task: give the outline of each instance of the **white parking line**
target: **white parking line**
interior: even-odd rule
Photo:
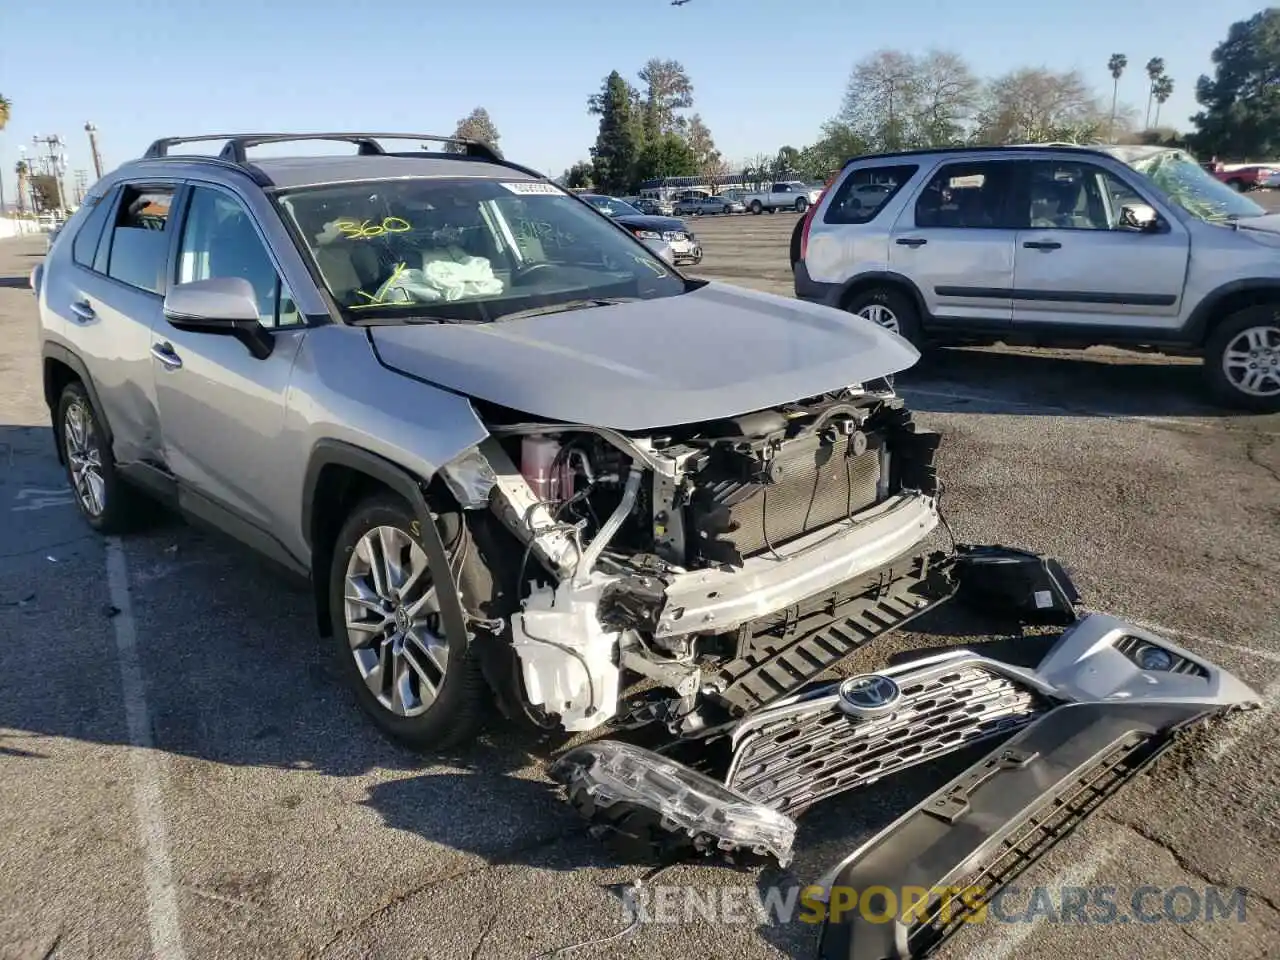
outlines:
[[[143,846],[143,875],[153,956],[159,960],[185,960],[162,806],[161,764],[154,750],[143,676],[138,655],[136,629],[131,603],[125,554],[120,539],[113,537],[107,540],[106,561],[110,600],[117,612],[112,620],[119,663],[131,758],[135,773],[134,792],[135,813]]]

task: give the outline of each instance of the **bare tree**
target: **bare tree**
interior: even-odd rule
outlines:
[[[651,138],[667,133],[684,133],[685,121],[676,111],[690,108],[693,103],[693,86],[686,70],[678,61],[653,58],[648,61],[638,73],[643,93],[644,105],[643,115],[645,136]]]
[[[1126,54],[1116,53],[1111,55],[1108,64],[1108,69],[1113,79],[1113,93],[1108,131],[1109,139],[1114,140],[1118,98],[1118,83],[1128,63]]]
[[[877,148],[887,150],[901,149],[906,143],[907,121],[919,103],[919,78],[916,60],[909,54],[894,50],[880,50],[855,65],[850,76],[839,116],[840,120]]]
[[[986,143],[1040,142],[1051,140],[1081,141],[1097,137],[1107,116],[1093,90],[1078,71],[1056,72],[1041,68],[1022,68],[992,80],[988,85],[978,119],[977,139]]]
[[[952,52],[935,50],[917,60],[915,87],[917,93],[911,138],[916,146],[946,146],[962,141],[976,111],[983,84],[962,57]]]

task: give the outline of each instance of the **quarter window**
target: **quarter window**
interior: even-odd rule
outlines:
[[[95,256],[107,221],[114,209],[114,193],[86,200],[91,206],[73,241],[72,254],[74,262],[87,268],[93,269]]]
[[[297,307],[281,280],[249,213],[239,201],[218,190],[197,187],[193,189],[184,224],[177,269],[177,282],[184,283],[221,277],[237,277],[247,280],[253,288],[261,325],[271,328],[300,322]]]
[[[899,165],[880,167],[865,167],[854,171],[840,183],[833,196],[824,218],[824,223],[843,224],[860,224],[870,222],[899,190],[908,183],[918,170],[918,165]]]
[[[915,210],[916,227],[928,228],[1011,229],[1017,226],[1011,214],[1011,202],[1015,169],[1015,161],[972,161],[944,165],[931,179],[917,199]]]
[[[168,256],[170,236],[168,229],[174,190],[168,187],[145,187],[125,186],[112,231],[105,272],[113,278],[134,287],[158,294],[163,290],[163,277]]]

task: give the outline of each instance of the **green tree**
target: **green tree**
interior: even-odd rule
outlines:
[[[1198,129],[1193,138],[1196,150],[1204,155],[1238,159],[1266,158],[1280,152],[1280,9],[1274,7],[1231,25],[1226,39],[1213,50],[1214,77],[1200,76],[1196,86],[1196,98],[1202,109],[1191,119]]]
[[[1155,101],[1155,110],[1153,128],[1159,127],[1161,109],[1174,91],[1174,82],[1168,75],[1162,75],[1153,83],[1152,91]]]
[[[676,111],[690,108],[693,103],[693,86],[686,70],[678,61],[653,58],[646,62],[638,74],[643,92],[643,125],[645,138],[653,138],[666,133],[685,133],[688,121],[678,115]]]
[[[562,177],[564,186],[571,189],[588,188],[592,186],[592,176],[593,170],[591,162],[581,161],[576,163],[567,170]]]
[[[822,137],[802,150],[798,166],[801,173],[808,179],[825,181],[831,174],[841,169],[846,161],[870,151],[869,143],[852,128],[833,119],[822,126]]]
[[[471,113],[458,121],[453,136],[462,139],[476,140],[497,148],[500,137],[496,127],[486,109],[482,107],[476,107]],[[450,152],[464,152],[464,148],[450,144]]]
[[[604,79],[601,91],[589,100],[588,111],[600,116],[598,134],[591,152],[593,163],[592,181],[597,188],[609,193],[624,193],[636,177],[636,165],[644,144],[642,124],[638,109],[638,97],[634,88],[615,70]]]
[[[1155,95],[1156,84],[1165,73],[1165,64],[1163,58],[1153,57],[1147,62],[1145,69],[1149,79],[1149,91],[1146,116],[1144,122],[1144,127],[1151,127],[1151,110]]]
[[[633,179],[621,185],[615,192],[623,192],[631,187],[634,182],[657,178],[694,176],[699,173],[698,163],[687,141],[676,133],[665,133],[647,141],[641,149],[634,167]]]
[[[1108,69],[1113,79],[1113,93],[1108,131],[1109,138],[1114,139],[1114,131],[1118,100],[1118,84],[1121,77],[1128,64],[1127,57],[1124,53],[1116,53],[1111,55],[1108,62]]]

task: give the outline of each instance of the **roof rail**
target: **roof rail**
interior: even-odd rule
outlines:
[[[382,155],[387,154],[378,140],[410,140],[462,146],[464,155],[499,163],[505,162],[497,148],[478,140],[425,134],[345,132],[292,134],[276,133],[203,135],[190,137],[172,137],[159,139],[151,143],[142,159],[157,159],[169,157],[172,147],[187,143],[227,141],[219,155],[219,159],[241,165],[247,164],[246,149],[266,144],[303,141],[324,141],[345,142],[355,144],[360,155]]]

